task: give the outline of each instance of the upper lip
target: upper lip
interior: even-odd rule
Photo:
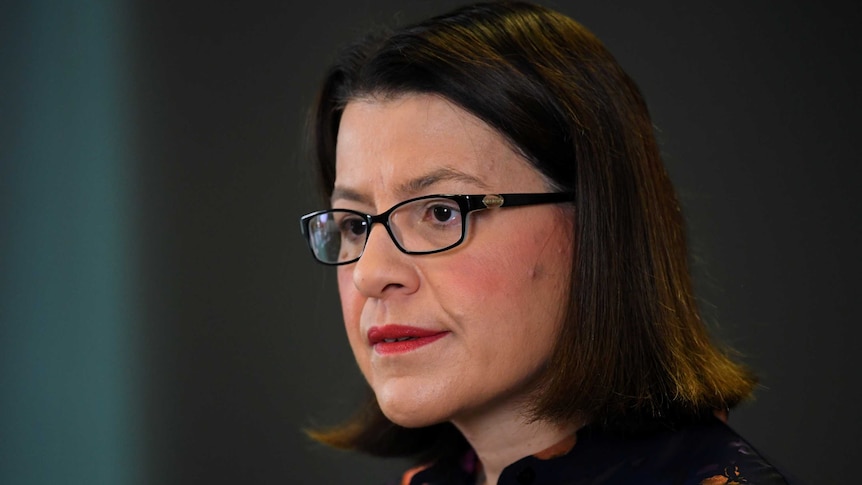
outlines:
[[[434,336],[447,331],[441,330],[433,330],[401,325],[389,324],[382,326],[375,326],[370,328],[367,333],[368,342],[372,346],[387,339],[418,338]]]

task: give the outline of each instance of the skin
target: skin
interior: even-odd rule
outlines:
[[[565,290],[569,285],[572,251],[572,210],[565,205],[553,204],[482,211],[470,215],[467,240],[459,247],[438,254],[413,256],[399,252],[382,225],[374,225],[361,260],[338,268],[338,283],[347,336],[360,368],[375,393],[383,413],[394,422],[411,428],[449,421],[455,424],[473,446],[484,467],[486,483],[494,483],[504,466],[571,436],[575,427],[524,419],[524,406],[539,383],[538,377],[549,358],[559,330]],[[493,129],[464,110],[438,96],[414,94],[392,98],[372,97],[350,101],[343,112],[336,150],[336,179],[332,206],[377,214],[406,199],[429,194],[471,194],[550,191],[546,180]],[[410,352],[382,356],[368,342],[368,329],[388,324],[406,325],[448,333],[441,339]]]

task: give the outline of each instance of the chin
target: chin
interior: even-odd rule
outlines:
[[[446,414],[441,412],[441,406],[435,402],[416,398],[422,393],[382,392],[376,391],[375,393],[379,407],[385,416],[394,423],[400,426],[408,428],[417,428],[431,426],[448,420]]]
[[[383,411],[383,414],[391,421],[395,424],[405,428],[419,428],[431,426],[442,422],[442,420],[438,420],[430,419],[426,416],[420,413],[392,413]]]

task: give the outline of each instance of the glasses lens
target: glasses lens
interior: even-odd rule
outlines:
[[[389,225],[395,238],[403,249],[412,252],[430,252],[446,248],[456,244],[461,240],[463,232],[463,220],[460,207],[456,201],[444,198],[430,198],[413,201],[397,208],[389,217]]]
[[[320,214],[308,220],[308,231],[309,243],[316,258],[325,263],[336,263],[348,261],[359,257],[365,244],[367,231],[367,220],[359,214],[343,210],[332,210]]]

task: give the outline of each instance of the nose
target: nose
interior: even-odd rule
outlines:
[[[370,231],[362,256],[353,266],[353,282],[355,286],[364,296],[374,298],[382,298],[388,294],[397,292],[408,294],[414,292],[418,287],[419,279],[413,258],[398,249],[383,224],[373,224]]]

